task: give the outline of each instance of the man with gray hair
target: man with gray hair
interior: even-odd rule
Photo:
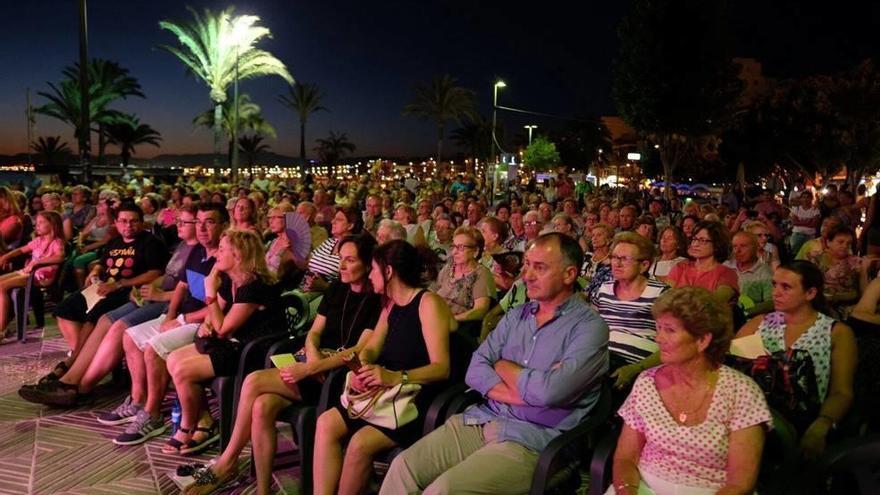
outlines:
[[[774,307],[772,295],[772,272],[769,266],[758,258],[758,238],[753,234],[746,231],[739,231],[733,236],[732,243],[733,259],[723,263],[736,271],[740,290],[739,303],[746,315],[750,317],[772,311]]]
[[[376,242],[380,245],[392,240],[407,240],[407,232],[403,225],[399,221],[388,219],[383,219],[379,222],[376,234]]]
[[[417,442],[393,460],[379,495],[410,493],[441,494],[454,493],[527,493],[541,451],[558,435],[573,428],[589,417],[599,400],[601,385],[608,370],[608,327],[577,293],[576,282],[583,256],[578,242],[558,232],[540,236],[526,252],[522,274],[530,301],[509,310],[473,355],[466,377],[467,384],[484,396],[486,402],[472,406]]]

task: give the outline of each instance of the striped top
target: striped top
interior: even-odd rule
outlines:
[[[312,251],[308,266],[308,270],[313,273],[319,275],[324,279],[329,282],[335,281],[338,277],[340,256],[334,251],[338,240],[331,236]]]
[[[654,301],[664,292],[669,289],[667,285],[655,279],[649,279],[640,297],[632,301],[620,301],[615,294],[615,281],[609,281],[602,284],[599,289],[595,299],[597,311],[606,322],[610,330],[609,341],[609,350],[631,363],[637,362],[649,356],[658,349],[655,340],[656,330],[655,321],[651,311]]]

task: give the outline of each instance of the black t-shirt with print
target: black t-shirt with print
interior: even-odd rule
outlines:
[[[185,264],[182,281],[188,283],[186,271],[190,270],[206,277],[212,269],[215,261],[215,257],[207,257],[205,247],[198,243],[192,250]],[[179,308],[178,313],[183,314],[200,310],[205,306],[204,302],[192,296],[192,291],[190,290]]]
[[[110,241],[106,248],[102,263],[104,270],[101,278],[102,282],[118,281],[133,278],[151,270],[163,270],[168,259],[166,247],[154,236],[147,232],[141,232],[130,242],[126,242],[119,236]]]

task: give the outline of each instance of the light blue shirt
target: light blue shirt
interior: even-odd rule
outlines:
[[[466,383],[485,397],[492,388],[503,380],[494,370],[494,363],[501,359],[516,363],[523,368],[518,379],[517,388],[526,406],[516,406],[488,399],[482,404],[472,406],[464,412],[464,424],[475,425],[493,421],[499,425],[498,441],[513,441],[537,452],[542,451],[554,437],[576,426],[589,415],[599,398],[601,385],[609,370],[608,338],[610,333],[605,322],[575,293],[560,306],[551,320],[538,329],[535,316],[538,310],[538,302],[534,301],[512,308],[474,353],[466,375]]]

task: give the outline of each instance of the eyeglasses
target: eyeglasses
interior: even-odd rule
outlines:
[[[476,247],[475,245],[455,244],[452,245],[453,249],[457,251],[462,251],[468,249],[475,249]]]
[[[195,225],[197,222],[193,220],[194,221],[177,220],[176,223],[178,225]]]
[[[630,256],[625,256],[609,255],[609,259],[611,263],[617,263],[625,265],[629,265],[635,262],[640,262],[644,260],[641,258],[637,258]]]
[[[713,243],[712,239],[694,237],[694,238],[691,239],[691,243],[694,244],[704,245],[708,245]]]

